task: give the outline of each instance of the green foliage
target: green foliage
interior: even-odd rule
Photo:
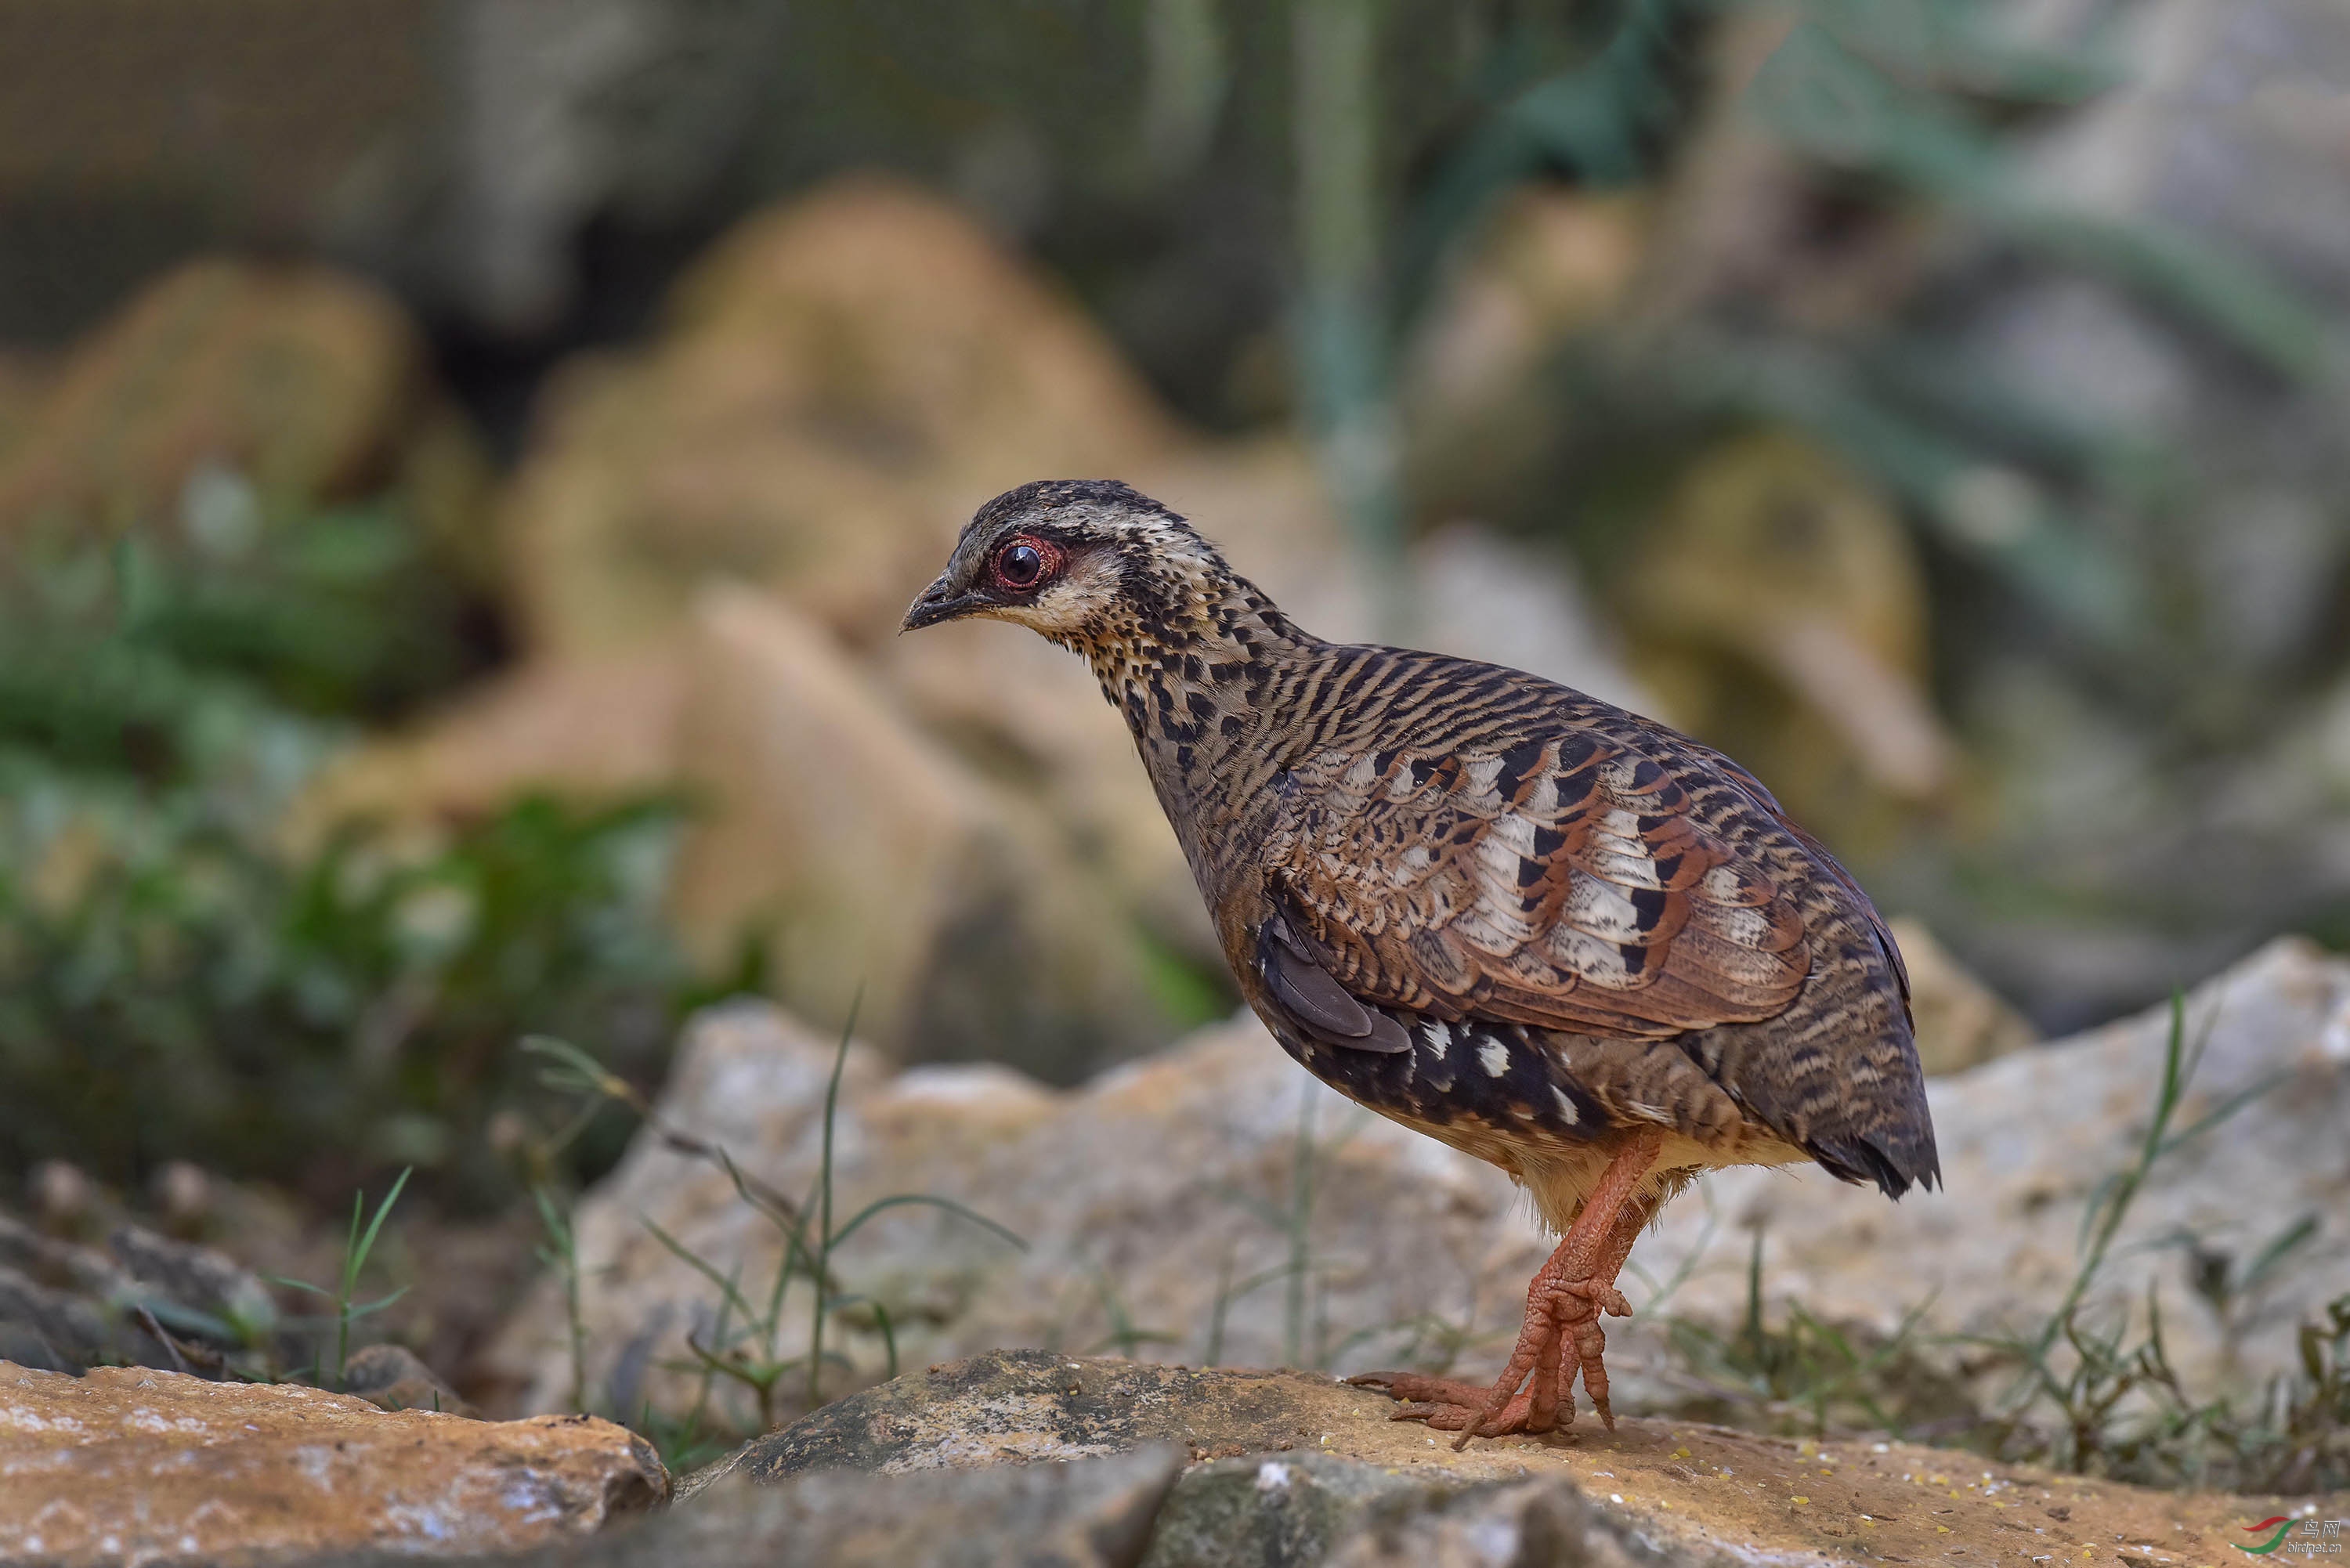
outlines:
[[[2248,1398],[2241,1389],[2202,1397],[2184,1386],[2167,1352],[2159,1295],[2149,1286],[2142,1328],[2130,1312],[2096,1305],[2096,1287],[2116,1233],[2155,1166],[2277,1085],[2268,1079],[2243,1087],[2186,1127],[2174,1125],[2202,1049],[2188,1041],[2183,999],[2175,999],[2154,1106],[2136,1159],[2099,1186],[2084,1210],[2081,1259],[2063,1300],[2037,1331],[1980,1342],[2021,1374],[1997,1415],[1975,1438],[2000,1456],[2147,1484],[2210,1486],[2251,1492],[2286,1492],[2350,1486],[2350,1294],[2330,1303],[2324,1322],[2300,1325],[2297,1339],[2299,1375],[2282,1375]],[[2291,1222],[2242,1268],[2186,1237],[2190,1262],[2189,1283],[2226,1327],[2238,1303],[2267,1283],[2316,1232],[2316,1217]]]
[[[504,1180],[478,1134],[494,1108],[523,1086],[509,1070],[508,1042],[532,1027],[569,1027],[634,1073],[657,1066],[687,974],[655,925],[645,865],[657,863],[675,815],[659,804],[582,811],[535,797],[457,831],[445,846],[411,860],[366,830],[340,833],[308,862],[287,866],[189,797],[102,804],[61,788],[18,795],[0,887],[0,1168],[57,1156],[126,1183],[152,1162],[178,1156],[250,1174],[342,1182],[357,1169],[399,1162],[426,1167],[456,1190],[502,1191]],[[84,857],[62,888],[45,875],[67,854]],[[48,834],[35,820],[50,804],[68,815]]]
[[[0,744],[30,747],[68,763],[136,771],[141,777],[183,779],[203,768],[221,706],[277,708],[314,717],[385,715],[452,686],[483,663],[473,626],[479,614],[462,587],[428,555],[417,532],[390,504],[265,520],[234,477],[216,473],[192,491],[179,527],[34,535],[16,538],[0,577]]]
[[[334,1353],[331,1378],[327,1370],[323,1341],[310,1376],[317,1386],[339,1389],[347,1386],[352,1323],[385,1310],[409,1293],[406,1285],[363,1305],[355,1302],[359,1282],[384,1223],[406,1187],[412,1170],[403,1169],[361,1230],[365,1213],[363,1195],[355,1193],[341,1268],[336,1287],[330,1289],[298,1280],[277,1278],[274,1283],[322,1296],[333,1303]]]
[[[548,1241],[536,1251],[541,1265],[554,1271],[563,1288],[570,1376],[569,1407],[576,1412],[586,1411],[586,1342],[581,1293],[581,1273],[576,1231],[571,1214],[558,1204],[545,1184],[533,1184],[532,1196]]]
[[[1419,1324],[1385,1324],[1349,1334],[1334,1346],[1326,1297],[1329,1261],[1315,1253],[1312,1244],[1317,1193],[1326,1167],[1368,1123],[1369,1113],[1357,1109],[1339,1130],[1326,1138],[1316,1138],[1315,1106],[1323,1091],[1317,1084],[1303,1081],[1286,1203],[1275,1205],[1242,1191],[1229,1191],[1225,1195],[1279,1235],[1285,1253],[1282,1262],[1234,1282],[1228,1258],[1206,1332],[1205,1361],[1211,1366],[1220,1363],[1231,1306],[1256,1291],[1278,1282],[1284,1289],[1283,1364],[1297,1367],[1326,1368],[1336,1355],[1363,1341],[1387,1335],[1409,1335],[1417,1345]]]
[[[1679,1365],[1679,1381],[1692,1386],[1674,1408],[1681,1415],[1782,1433],[1872,1430],[1913,1434],[1964,1424],[1973,1408],[1960,1381],[1931,1363],[1915,1331],[1926,1307],[1914,1308],[1888,1336],[1827,1323],[1796,1303],[1788,1303],[1783,1323],[1774,1325],[1766,1319],[1761,1286],[1764,1234],[1756,1231],[1750,1260],[1746,1312],[1739,1329],[1726,1336],[1702,1324],[1681,1316],[1666,1318],[1669,1345]]]
[[[389,512],[361,512],[118,536],[26,542],[0,569],[0,1171],[62,1157],[126,1187],[167,1157],[338,1191],[373,1170],[411,1164],[445,1197],[496,1199],[512,1185],[480,1134],[495,1107],[528,1087],[511,1074],[511,1040],[531,1028],[564,1029],[630,1073],[655,1072],[692,980],[658,920],[657,898],[679,809],[657,799],[587,808],[527,797],[422,843],[364,823],[347,823],[304,853],[282,842],[285,811],[364,712],[420,696],[466,665],[452,590],[437,585]],[[614,1151],[604,1127],[578,1151],[589,1163]]]

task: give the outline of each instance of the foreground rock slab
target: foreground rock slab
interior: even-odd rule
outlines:
[[[285,1563],[366,1549],[431,1554],[519,1551],[579,1538],[667,1498],[669,1479],[650,1447],[621,1428],[590,1417],[545,1417],[500,1424],[424,1411],[387,1412],[359,1399],[297,1386],[210,1383],[189,1376],[132,1368],[99,1368],[78,1378],[0,1362],[0,1562],[52,1564]]]
[[[1192,1458],[1158,1510],[1141,1563],[1158,1568],[1243,1562],[1282,1565],[1418,1563],[1501,1564],[2020,1560],[2216,1563],[2241,1526],[2310,1501],[2154,1492],[1903,1443],[1796,1441],[1688,1423],[1626,1418],[1612,1434],[1590,1426],[1547,1438],[1482,1440],[1459,1456],[1418,1425],[1393,1421],[1387,1399],[1316,1375],[1183,1368],[1007,1351],[942,1365],[847,1398],[752,1444],[681,1486],[681,1517],[743,1485],[796,1487],[845,1469],[906,1480],[967,1466],[1102,1464],[1106,1455],[1173,1449]],[[2316,1500],[2318,1516],[2338,1516],[2346,1500]]]

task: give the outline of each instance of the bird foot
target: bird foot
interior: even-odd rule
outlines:
[[[1379,1389],[1399,1402],[1390,1419],[1398,1421],[1421,1421],[1434,1430],[1464,1431],[1472,1417],[1484,1410],[1491,1391],[1482,1386],[1402,1372],[1376,1372],[1347,1378],[1350,1384]],[[1532,1406],[1531,1393],[1521,1390],[1496,1415],[1484,1422],[1480,1435],[1499,1436],[1524,1431]]]
[[[1432,1428],[1458,1432],[1456,1452],[1473,1436],[1537,1435],[1572,1425],[1575,1410],[1572,1386],[1578,1370],[1602,1423],[1613,1430],[1599,1314],[1629,1316],[1631,1307],[1608,1281],[1586,1278],[1564,1280],[1538,1278],[1529,1293],[1525,1317],[1515,1351],[1497,1381],[1489,1387],[1404,1372],[1377,1372],[1348,1378],[1355,1385],[1380,1389],[1401,1403],[1392,1419],[1423,1421]]]
[[[1634,1201],[1635,1188],[1662,1150],[1662,1134],[1648,1128],[1617,1149],[1559,1245],[1528,1287],[1523,1324],[1515,1347],[1501,1376],[1489,1388],[1397,1373],[1370,1374],[1350,1381],[1385,1389],[1406,1405],[1396,1416],[1461,1434],[1452,1446],[1459,1452],[1472,1436],[1546,1433],[1574,1421],[1573,1382],[1578,1371],[1601,1422],[1613,1431],[1600,1315],[1629,1316],[1632,1309],[1613,1283],[1641,1227],[1653,1213],[1656,1200]]]

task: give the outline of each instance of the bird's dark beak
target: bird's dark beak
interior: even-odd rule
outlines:
[[[901,627],[901,632],[918,629],[956,618],[976,608],[983,600],[975,593],[955,593],[946,576],[942,576],[917,598],[908,611]]]

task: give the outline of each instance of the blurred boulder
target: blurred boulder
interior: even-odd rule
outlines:
[[[530,660],[493,677],[400,732],[363,742],[328,763],[307,787],[286,824],[285,836],[297,846],[317,844],[337,824],[358,816],[424,826],[491,815],[524,793],[539,792],[590,802],[671,788],[679,777],[677,730],[685,698],[684,649],[672,639],[608,655]]]
[[[1908,976],[1916,1044],[1924,1070],[1929,1076],[1958,1073],[2037,1044],[2039,1036],[2030,1023],[1964,968],[1923,923],[1912,919],[1899,917],[1888,922]]]
[[[885,692],[825,632],[778,598],[744,586],[710,587],[698,605],[681,733],[681,776],[706,811],[685,843],[671,902],[684,936],[709,963],[723,962],[747,930],[766,942],[776,994],[824,1028],[839,1027],[855,1012],[867,1035],[899,1060],[997,1057],[1060,1080],[1164,1041],[1179,1027],[1156,1001],[1140,938],[1126,910],[1027,800],[989,783],[905,720]]]
[[[28,429],[47,387],[52,369],[44,358],[0,349],[0,464],[5,464],[13,449]]]
[[[1835,460],[1793,434],[1769,433],[1735,439],[1700,460],[1642,542],[1623,587],[1636,669],[1676,725],[1740,758],[1781,796],[1799,820],[1833,826],[1846,845],[1895,807],[1939,799],[1953,785],[1955,750],[1925,691],[1928,615],[1918,561],[1904,525],[1880,494]]]
[[[125,1222],[115,1226],[102,1247],[43,1234],[0,1212],[0,1357],[21,1365],[75,1375],[105,1361],[221,1373],[228,1359],[256,1347],[278,1348],[276,1305],[262,1281],[239,1262],[216,1251]]]
[[[1620,304],[1642,261],[1648,215],[1639,198],[1615,192],[1591,192],[1526,184],[1502,197],[1481,234],[1471,242],[1415,347],[1414,394],[1439,407],[1473,410],[1510,395],[1553,343],[1605,316]]]
[[[518,1550],[580,1539],[667,1499],[668,1477],[648,1444],[620,1427],[587,1417],[551,1417],[497,1424],[421,1411],[385,1412],[361,1399],[299,1386],[213,1383],[168,1372],[102,1366],[79,1378],[0,1363],[0,1560],[78,1565],[306,1562],[368,1548],[410,1556]]]
[[[761,582],[855,645],[888,638],[913,594],[935,574],[971,509],[993,493],[1035,477],[1119,475],[1175,447],[1180,436],[1087,317],[954,208],[901,184],[856,178],[744,223],[677,288],[667,330],[641,355],[572,368],[559,376],[504,513],[504,539],[525,639],[535,649],[572,653],[617,648],[681,624],[697,587],[715,575]]]
[[[1411,494],[1447,512],[1494,513],[1520,504],[1527,475],[1558,441],[1560,421],[1572,416],[1543,373],[1560,344],[1621,310],[1648,246],[1653,204],[1638,196],[1528,185],[1507,194],[1447,270],[1404,357],[1399,386]]]
[[[386,1410],[418,1409],[471,1417],[478,1413],[414,1353],[402,1346],[387,1343],[367,1346],[352,1353],[343,1366],[342,1389]]]
[[[1409,641],[1431,649],[1523,670],[1636,711],[1655,715],[1658,700],[1626,667],[1610,628],[1590,605],[1579,576],[1565,556],[1499,535],[1472,523],[1452,523],[1414,546],[1408,558],[1416,604]]]
[[[63,359],[11,441],[0,439],[0,532],[38,524],[112,528],[174,520],[201,535],[209,523],[201,487],[227,481],[251,487],[262,522],[323,504],[397,491],[411,519],[452,564],[486,570],[474,522],[486,493],[487,469],[460,414],[432,390],[419,338],[396,302],[362,281],[319,265],[209,259],[192,262],[152,281]]]

